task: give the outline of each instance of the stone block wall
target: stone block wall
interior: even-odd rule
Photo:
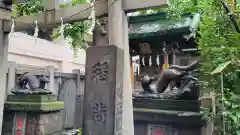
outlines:
[[[32,112],[28,112],[25,119],[26,119],[26,125],[24,125],[24,128],[25,130],[21,132],[26,133],[23,135],[59,135],[62,131],[62,116],[60,111],[55,111],[57,112],[48,112],[42,113]],[[15,113],[18,113],[16,112],[6,111],[4,112],[3,129],[3,135],[15,135],[16,133],[16,131],[14,127],[16,127],[18,123],[15,123]]]
[[[61,134],[63,127],[63,118],[62,111],[60,111],[64,109],[64,102],[60,101],[57,101],[56,96],[52,95],[9,95],[7,101],[4,106],[4,113],[3,122],[2,135],[57,135]]]
[[[62,129],[62,117],[60,112],[58,111],[59,112],[43,113],[28,113],[27,116],[26,130],[26,134],[24,135],[49,135],[60,134],[60,133]]]

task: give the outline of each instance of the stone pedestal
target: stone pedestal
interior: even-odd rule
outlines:
[[[204,122],[200,113],[200,104],[198,100],[190,101],[169,100],[149,99],[135,99],[133,100],[134,112],[134,119],[135,131],[135,135],[191,135],[201,135],[201,128],[203,127],[204,123]]]
[[[2,132],[3,130],[2,135],[59,135],[62,130],[62,116],[60,110],[64,109],[64,103],[60,101],[57,101],[56,96],[52,95],[9,95],[7,99],[7,101],[4,106],[4,114]]]
[[[83,135],[122,135],[122,127],[123,99],[123,74],[124,76],[123,69],[123,50],[114,46],[110,46],[94,47],[90,47],[87,49],[86,70],[85,69],[86,76],[85,80],[84,103],[84,112],[83,131]]]

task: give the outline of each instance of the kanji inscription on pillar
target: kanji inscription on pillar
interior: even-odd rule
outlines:
[[[107,81],[108,79],[108,64],[107,62],[101,63],[99,62],[93,66],[92,69],[92,80],[96,81],[100,80],[98,81]]]
[[[106,123],[106,119],[107,107],[106,105],[100,102],[96,102],[98,103],[94,103],[92,107],[92,112],[94,121],[97,123],[104,124]]]
[[[115,105],[115,109],[116,107],[115,112],[115,135],[122,135],[122,104],[123,88],[122,83],[120,83],[119,86],[120,87],[116,89],[115,94],[116,92]]]

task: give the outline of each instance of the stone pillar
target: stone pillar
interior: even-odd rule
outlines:
[[[49,90],[53,92],[55,95],[56,93],[55,86],[54,73],[54,67],[52,66],[48,66],[46,67],[49,73],[49,82],[50,80],[49,85]]]
[[[14,86],[15,88],[16,80],[16,66],[17,66],[16,62],[9,62],[8,67],[8,81],[7,94],[11,94],[10,88],[11,90]]]
[[[123,57],[121,63],[121,64],[125,66],[118,68],[124,68],[118,70],[123,70],[123,75],[121,79],[123,80],[122,88],[123,90],[122,97],[122,128],[121,126],[122,133],[120,134],[127,135],[134,135],[133,118],[132,95],[131,79],[130,76],[131,75],[130,68],[130,57],[129,53],[128,32],[128,24],[127,17],[122,8],[122,0],[116,0],[118,1],[113,0],[109,0],[108,3],[108,15],[109,21],[108,19],[109,29],[109,44],[117,46],[118,48],[123,50],[123,56],[119,56],[119,57]],[[122,58],[117,58],[120,59]]]
[[[133,118],[132,95],[132,91],[130,73],[130,61],[129,46],[128,39],[129,41],[128,34],[128,24],[127,17],[122,8],[122,0],[116,0],[118,1],[112,0],[108,0],[108,14],[109,20],[108,25],[109,23],[109,43],[110,45],[114,45],[123,50],[124,59],[121,64],[125,65],[122,67],[123,73],[123,82],[122,107],[122,134],[125,135],[134,135]]]
[[[124,75],[123,99],[123,123],[122,127],[123,131],[123,135],[134,135],[134,129],[133,114],[132,95],[133,88],[130,82],[131,82],[131,74],[130,63],[131,59],[130,55],[129,46],[128,27],[128,20],[126,15],[123,11],[122,13],[123,19],[123,30],[124,52]]]
[[[7,99],[7,95],[13,94],[11,92],[11,89],[15,86],[16,82],[16,65],[17,67],[16,62],[8,62],[8,76],[7,87],[5,93],[5,99],[4,101],[8,100]]]
[[[129,55],[128,32],[128,28],[127,17],[122,8],[122,0],[108,0],[108,7],[109,41],[109,45],[103,46],[93,46],[88,48],[86,54],[86,68],[85,73],[86,73],[84,97],[84,116],[83,131],[83,135],[134,135],[133,120],[132,93],[131,81],[130,76],[130,59]]]
[[[47,11],[51,10],[54,10],[58,8],[59,8],[59,0],[49,0],[45,1],[42,2],[44,2],[44,6],[45,10],[49,10]]]
[[[4,33],[2,29],[3,25],[3,20],[2,16],[0,16],[0,91],[1,89],[0,98],[0,134],[2,134],[2,128],[3,112],[4,106],[5,94],[7,86],[6,81],[7,66],[7,62],[8,46],[8,34]],[[0,9],[1,15],[4,14],[5,11],[1,11],[4,9]],[[10,18],[10,13],[9,16]]]
[[[74,128],[77,129],[82,128],[83,116],[83,108],[84,102],[83,104],[84,98],[83,99],[84,95],[84,89],[82,89],[81,82],[81,76],[80,71],[79,69],[75,69],[71,72],[75,74],[76,74],[76,87],[77,89],[76,94],[77,92],[76,96],[76,100],[75,115]]]
[[[87,48],[86,71],[85,85],[84,98],[84,114],[83,131],[83,135],[122,135],[122,119],[123,107],[122,103],[123,99],[123,75],[124,77],[123,70],[124,66],[122,62],[124,61],[124,55],[123,50],[113,45],[109,45],[107,46],[95,46]]]

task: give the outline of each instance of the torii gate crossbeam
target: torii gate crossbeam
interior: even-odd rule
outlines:
[[[66,23],[88,19],[91,13],[91,5],[89,4],[80,4],[72,7],[68,7],[63,9],[59,8],[56,6],[57,2],[50,2],[50,0],[47,1],[49,1],[47,4],[46,11],[35,15],[27,16],[23,16],[15,19],[16,25],[15,29],[18,30],[26,29],[29,25],[33,25],[36,20],[38,21],[39,27],[46,28],[51,28],[56,27],[56,25],[61,23],[61,18],[65,19],[64,20],[64,23]],[[156,7],[162,7],[167,6],[167,0],[122,0],[122,9],[126,12],[133,12],[140,9],[146,9]],[[95,3],[95,12],[97,17],[106,16],[107,16],[108,12],[108,5],[107,1],[104,1],[100,0]],[[7,19],[4,23],[4,31],[10,31],[12,21],[8,17]],[[114,2],[118,1],[119,0],[115,0]]]

